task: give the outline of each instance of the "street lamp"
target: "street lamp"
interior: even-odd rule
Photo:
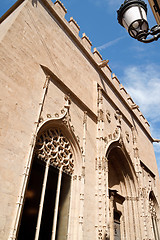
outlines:
[[[159,39],[160,37],[160,26],[158,25],[155,26],[150,29],[147,21],[147,6],[144,1],[140,0],[125,0],[123,4],[122,4],[120,8],[117,12],[118,16],[118,21],[122,26],[126,28],[126,29],[130,35],[132,37],[138,40],[139,41],[146,43],[152,42]],[[152,37],[147,39],[147,38],[150,34],[151,36]]]

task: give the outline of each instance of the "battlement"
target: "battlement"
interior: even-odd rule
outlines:
[[[114,92],[116,92],[117,96],[121,96],[124,101],[126,105],[128,105],[130,109],[137,117],[141,123],[145,128],[148,132],[149,128],[149,124],[141,112],[140,113],[139,107],[133,100],[124,87],[120,82],[118,78],[114,73],[112,75],[112,71],[108,64],[109,60],[104,60],[102,56],[95,46],[92,52],[92,43],[88,36],[84,33],[83,32],[82,37],[79,36],[80,28],[80,27],[76,21],[72,16],[68,22],[65,17],[67,10],[63,4],[60,0],[56,0],[54,4],[51,0],[42,0],[44,4],[49,10],[50,13],[54,15],[57,19],[63,26],[69,34],[74,40],[91,61],[100,75],[102,74],[105,81],[112,85],[112,88]],[[19,0],[1,17],[0,22],[2,22],[18,7],[25,1],[23,0]],[[33,2],[30,0],[28,0],[28,2]]]
[[[63,4],[60,0],[57,0],[54,4],[57,11],[63,18],[67,12],[67,10]]]
[[[75,33],[79,35],[80,28],[76,21],[72,18],[74,17],[71,17],[69,21],[71,27]]]
[[[85,47],[91,50],[92,44],[88,37],[87,37],[85,33],[84,32],[82,38],[81,38],[83,43]]]
[[[112,71],[108,64],[109,60],[104,60],[102,56],[95,46],[92,53],[92,43],[88,36],[84,33],[82,34],[82,38],[79,38],[80,27],[75,20],[74,20],[72,16],[69,21],[70,22],[67,22],[73,31],[73,32],[78,38],[78,40],[83,46],[90,55],[91,59],[92,57],[96,63],[101,71],[104,73],[107,78],[114,86],[118,93],[120,93],[121,96],[129,107],[130,107],[131,111],[135,114],[141,123],[149,133],[149,127],[150,125],[141,112],[140,113],[139,107],[133,100],[124,87],[120,82],[118,78],[114,73],[112,75]],[[56,11],[61,11],[63,12],[62,17],[65,17],[65,14],[67,11],[63,4],[58,0],[54,3],[59,5],[57,9],[56,7]],[[61,6],[61,10],[59,9]]]

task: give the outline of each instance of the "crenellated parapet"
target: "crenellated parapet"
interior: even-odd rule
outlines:
[[[112,79],[114,84],[118,91],[120,91],[120,82],[117,76],[113,73],[112,75]]]
[[[124,101],[127,108],[129,107],[132,112],[136,115],[140,122],[150,135],[149,128],[149,124],[148,122],[140,111],[138,106],[132,99],[124,87],[120,82],[118,78],[114,73],[112,75],[112,71],[108,64],[110,60],[104,60],[97,48],[93,48],[93,52],[92,49],[92,43],[88,36],[84,33],[83,32],[82,37],[79,36],[80,28],[80,27],[76,21],[72,16],[68,22],[65,17],[67,10],[63,4],[60,0],[56,0],[54,4],[51,0],[42,0],[44,4],[49,11],[51,15],[53,15],[61,25],[62,25],[66,32],[71,37],[93,65],[95,69],[99,74],[111,88],[114,93]],[[18,0],[0,19],[0,23],[1,23],[10,15],[14,12],[16,8],[20,6],[24,1],[25,0]],[[29,0],[27,0],[31,2],[33,1]]]
[[[65,17],[65,15],[67,12],[67,10],[61,1],[58,0],[54,3],[55,7],[55,8],[57,11],[61,16],[61,17]]]
[[[96,63],[97,61],[98,63],[103,60],[103,59],[101,55],[97,49],[98,48],[94,48],[93,53]]]
[[[79,35],[80,28],[76,21],[72,18],[74,17],[71,17],[69,21],[69,23],[71,27],[75,34]]]
[[[89,38],[89,36],[88,38],[84,32],[83,35],[81,39],[82,39],[82,42],[87,49],[91,50],[92,44],[92,43]]]
[[[88,36],[84,33],[83,33],[81,38],[79,37],[80,27],[73,17],[72,16],[68,22],[67,22],[65,18],[65,14],[67,13],[67,9],[64,6],[60,0],[58,0],[54,3],[55,7],[55,11],[63,18],[65,22],[68,26],[69,27],[81,46],[84,48],[95,63],[99,70],[103,72],[108,80],[109,80],[109,84],[112,84],[114,88],[113,89],[117,91],[117,94],[121,94],[120,95],[125,103],[129,106],[130,110],[135,114],[138,119],[147,131],[148,132],[150,132],[149,128],[149,124],[148,122],[139,109],[139,106],[136,104],[128,93],[125,88],[120,82],[117,76],[113,73],[108,64],[109,60],[104,60],[97,48],[94,48],[92,53],[92,43]]]

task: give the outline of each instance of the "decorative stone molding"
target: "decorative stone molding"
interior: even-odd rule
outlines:
[[[65,100],[64,108],[62,109],[61,109],[60,113],[55,113],[53,117],[49,112],[47,115],[47,120],[43,121],[45,120],[42,117],[42,120],[40,122],[40,129],[43,123],[44,124],[49,121],[48,120],[53,121],[61,121],[61,123],[63,123],[68,129],[71,133],[72,134],[74,134],[74,136],[76,139],[76,141],[79,147],[80,139],[78,135],[76,135],[74,127],[71,122],[71,117],[69,111],[71,103],[70,95],[69,94],[65,94],[64,98]],[[80,150],[80,147],[79,148]]]
[[[106,143],[105,152],[107,153],[109,147],[112,143],[116,142],[120,142],[121,138],[121,127],[117,126],[117,129],[116,127],[115,131],[113,135],[112,134],[108,135],[107,141],[108,140]]]
[[[120,134],[120,128],[117,127],[113,133],[114,134],[107,134],[109,135],[103,138],[103,139],[106,145],[107,143],[107,145],[111,142],[117,140],[117,137],[119,140]]]

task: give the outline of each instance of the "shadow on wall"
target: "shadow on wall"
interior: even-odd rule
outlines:
[[[32,5],[37,7],[37,1],[39,0],[32,0]]]

